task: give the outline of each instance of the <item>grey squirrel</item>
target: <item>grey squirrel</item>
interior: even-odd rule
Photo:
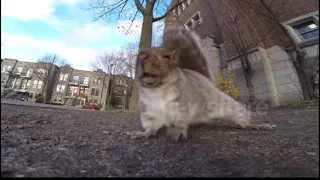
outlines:
[[[256,129],[266,127],[261,125],[254,125],[250,123],[251,117],[251,111],[249,111],[241,104],[218,89],[211,80],[212,74],[207,66],[206,56],[203,52],[201,45],[196,45],[198,53],[186,51],[192,47],[189,46],[195,47],[189,37],[195,37],[197,34],[180,29],[176,29],[176,36],[171,43],[170,38],[165,39],[163,46],[143,49],[138,53],[137,60],[137,80],[139,92],[139,99],[141,123],[144,131],[138,131],[131,133],[132,138],[149,137],[156,134],[161,128],[165,128],[168,136],[178,141],[181,137],[187,139],[188,129],[191,125],[210,123],[216,119],[222,119],[229,120],[243,128],[249,128]],[[196,65],[191,67],[192,63],[184,66],[183,53],[189,54]],[[174,46],[185,41],[185,46]],[[200,63],[198,58],[202,58]]]

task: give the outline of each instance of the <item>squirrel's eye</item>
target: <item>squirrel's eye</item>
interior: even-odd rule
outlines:
[[[168,55],[164,55],[163,58],[170,59],[170,56]]]

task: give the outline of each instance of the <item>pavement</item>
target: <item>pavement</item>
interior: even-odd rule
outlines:
[[[81,108],[80,107],[70,106],[59,105],[47,104],[42,103],[28,102],[16,100],[8,99],[1,99],[1,104],[6,104],[17,105],[21,105],[35,107],[42,107],[51,108],[66,109],[81,110],[85,110]]]
[[[163,134],[149,139],[139,139],[133,140],[126,134],[131,131],[142,130],[138,115],[124,112],[79,111],[70,109],[41,107],[17,104],[9,104],[1,101],[1,177],[319,177],[319,106],[308,106],[289,108],[281,108],[269,110],[267,115],[261,115],[255,118],[255,123],[272,123],[277,125],[277,130],[269,131],[243,130],[218,125],[212,126],[203,126],[191,128],[189,134],[189,139],[181,142],[174,142],[166,138]]]

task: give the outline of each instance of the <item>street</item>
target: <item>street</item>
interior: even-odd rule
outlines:
[[[267,131],[243,130],[220,126],[197,127],[190,129],[188,140],[176,143],[161,135],[147,139],[132,140],[126,133],[131,131],[142,130],[138,115],[122,112],[80,111],[76,110],[8,104],[1,103],[1,177],[151,177],[319,177],[319,106],[315,106],[288,108],[280,108],[269,111],[267,115],[262,115],[257,118],[257,122],[271,122],[277,125],[277,130]]]

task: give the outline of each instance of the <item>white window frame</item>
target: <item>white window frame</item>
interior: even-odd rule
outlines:
[[[62,81],[67,81],[68,75],[68,73],[60,73],[60,77],[59,80]]]
[[[184,27],[188,30],[192,30],[194,29],[203,22],[200,11],[197,11],[189,20],[184,23]],[[198,22],[193,19],[197,16],[195,15],[199,15],[199,20]],[[192,26],[190,27],[187,25],[190,21],[192,24]]]
[[[79,82],[80,78],[80,76],[73,76],[73,82]],[[77,78],[76,79],[76,77],[77,77]]]
[[[178,8],[178,16],[180,16],[183,10],[182,9],[182,5],[180,5],[176,8]]]
[[[6,71],[8,66],[6,65],[4,65],[1,72],[5,72]]]
[[[29,87],[31,83],[31,80],[29,80],[28,79],[27,84],[26,86]]]
[[[32,75],[33,71],[33,69],[28,69],[27,74],[26,72],[26,76],[30,77]]]
[[[40,80],[39,82],[38,80],[37,89],[41,89],[42,87],[43,81]]]
[[[59,83],[56,88],[56,92],[60,92],[61,90],[61,85]]]
[[[59,92],[65,92],[65,85],[61,85],[61,91]]]
[[[17,73],[21,74],[23,70],[23,67],[17,67]]]
[[[58,96],[57,101],[57,102],[62,103],[63,103],[63,97],[62,96]],[[61,100],[61,101],[60,102],[60,100]]]
[[[89,83],[89,79],[91,78],[87,77],[84,77],[84,79],[83,84],[88,85]]]
[[[186,1],[182,2],[182,10],[184,11],[187,7],[186,3],[185,5],[186,2],[184,2]]]
[[[288,30],[290,34],[293,38],[295,42],[296,43],[298,44],[314,40],[319,38],[320,37],[316,37],[311,39],[304,39],[300,34],[294,27],[300,24],[313,20],[318,27],[319,30],[319,11],[315,11],[295,18],[289,20],[282,23],[287,30]]]
[[[38,80],[34,80],[33,83],[32,88],[36,89],[37,88]]]
[[[44,74],[46,73],[46,70],[44,69],[38,69],[38,72]]]

